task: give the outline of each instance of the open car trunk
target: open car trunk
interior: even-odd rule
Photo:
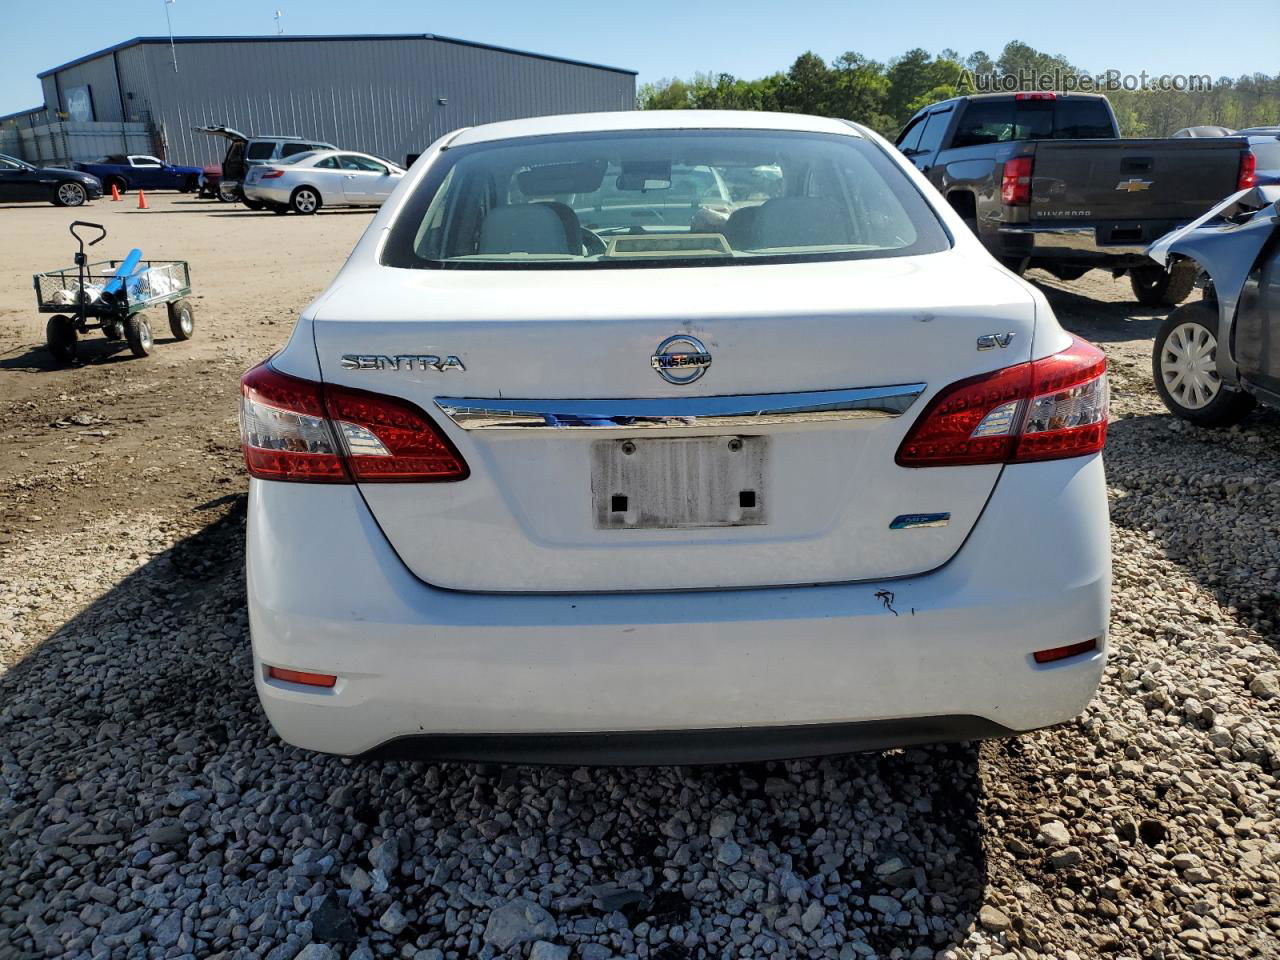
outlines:
[[[311,324],[324,380],[411,400],[435,419],[469,464],[470,477],[453,483],[363,483],[360,492],[401,559],[420,579],[440,587],[494,592],[671,590],[840,582],[918,574],[943,564],[958,550],[979,518],[1002,469],[999,465],[908,469],[895,464],[897,447],[934,392],[957,380],[1030,359],[1035,307],[1026,290],[1001,270],[945,254],[832,263],[588,271],[377,270],[377,284],[340,285],[320,304]],[[712,358],[702,377],[686,384],[670,383],[656,372],[653,357],[662,342],[676,335],[697,340]],[[993,333],[1012,335],[1006,348],[979,351],[976,340]],[[437,364],[396,358],[439,357]]]
[[[194,127],[194,131],[227,138],[228,144],[221,166],[223,179],[229,182],[242,181],[246,168],[244,157],[248,138],[237,130],[221,125],[212,125],[203,127]]]

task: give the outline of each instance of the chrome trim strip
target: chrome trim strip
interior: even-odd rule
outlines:
[[[762,425],[827,422],[898,417],[907,411],[927,386],[922,383],[863,388],[774,394],[628,399],[527,400],[436,397],[435,402],[443,413],[464,430],[493,429],[584,429],[745,428]]]

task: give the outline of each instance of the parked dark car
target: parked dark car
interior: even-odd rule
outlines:
[[[98,177],[108,192],[114,184],[122,194],[131,189],[158,190],[177,190],[183,192],[193,192],[198,189],[203,170],[199,167],[168,164],[158,158],[147,155],[108,155],[91,162],[77,162],[73,164],[75,168]]]
[[[1204,300],[1183,305],[1170,313],[1155,336],[1152,362],[1156,389],[1170,411],[1181,418],[1205,427],[1229,426],[1242,420],[1258,402],[1280,409],[1280,185],[1260,186],[1234,196],[1188,226],[1156,242],[1149,255],[1162,264],[1180,260],[1203,272],[1209,281]]]
[[[1129,274],[1134,293],[1141,303],[1175,305],[1193,289],[1195,275],[1182,265],[1169,272],[1147,260],[1145,250],[1154,240],[1189,222],[1235,191],[1254,185],[1246,141],[1237,138],[1123,139],[1107,98],[1094,94],[1016,93],[958,97],[922,108],[908,123],[895,142],[961,214],[991,253],[1016,272],[1040,266],[1063,280],[1075,280],[1094,267]]]
[[[37,168],[21,160],[5,155],[0,155],[0,203],[45,201],[61,206],[76,207],[102,196],[103,186],[97,178],[89,174],[66,168]]]
[[[277,135],[248,136],[223,124],[192,128],[197,132],[225,138],[229,142],[221,166],[222,175],[219,187],[219,199],[230,201],[241,200],[251,209],[259,210],[266,205],[260,201],[246,199],[243,192],[243,184],[248,167],[269,163],[309,151],[336,149],[332,144],[293,136]]]

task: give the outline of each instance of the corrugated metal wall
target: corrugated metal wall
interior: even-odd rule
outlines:
[[[59,111],[67,111],[67,90],[86,84],[90,86],[94,110],[94,119],[102,122],[121,121],[127,118],[122,116],[118,89],[112,56],[108,54],[58,72],[57,79],[59,99],[45,101]]]
[[[194,126],[223,123],[249,134],[296,134],[403,161],[406,154],[419,152],[441,135],[462,126],[505,119],[572,112],[633,109],[636,79],[630,74],[429,38],[408,37],[317,40],[180,42],[177,46],[178,72],[174,72],[168,44],[144,43],[93,60],[57,73],[58,89],[91,82],[100,118],[106,102],[114,100],[117,119],[122,92],[128,119],[153,122],[166,142],[170,161],[201,164],[221,160],[226,141],[191,131]],[[115,90],[117,63],[122,91]],[[45,78],[48,92],[53,76]]]
[[[83,122],[66,121],[50,124],[41,124],[13,130],[18,139],[17,149],[9,152],[35,165],[64,165],[73,160],[93,159],[110,154],[151,154],[154,148],[147,124],[138,123]]]

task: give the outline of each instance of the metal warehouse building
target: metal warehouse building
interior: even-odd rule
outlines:
[[[249,135],[282,134],[312,138],[402,161],[451,129],[490,121],[573,112],[633,109],[636,72],[427,34],[393,35],[136,38],[41,73],[46,107],[0,119],[29,130],[43,123],[109,132],[112,123],[122,139],[129,133],[129,151],[138,152],[137,137],[144,128],[154,149],[172,162],[204,164],[221,160],[226,141],[192,131],[192,127],[222,123]],[[80,135],[41,152],[69,155],[26,159],[80,159],[107,151],[83,129]]]

